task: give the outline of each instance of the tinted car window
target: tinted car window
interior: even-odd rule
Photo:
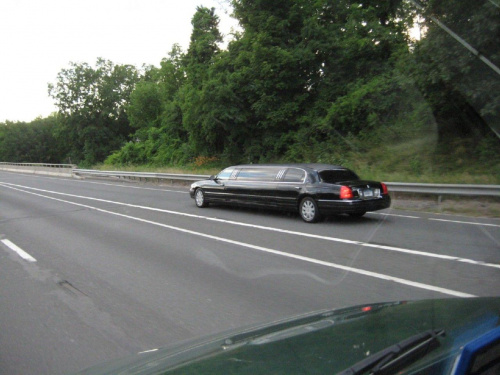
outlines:
[[[229,179],[234,169],[235,168],[226,168],[217,175],[217,178],[220,179]]]
[[[289,168],[291,169],[288,169],[283,179],[284,182],[303,182],[305,177],[305,172],[302,170],[294,168]]]
[[[340,182],[345,181],[359,180],[359,177],[353,172],[349,170],[327,170],[319,172],[320,179],[321,177],[322,182],[329,183],[336,183]]]
[[[238,173],[237,180],[244,180],[261,181],[274,181],[280,169],[281,168],[244,168]]]

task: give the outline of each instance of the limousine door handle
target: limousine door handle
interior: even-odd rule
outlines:
[[[296,186],[295,185],[295,189],[300,190],[301,188],[302,187]]]

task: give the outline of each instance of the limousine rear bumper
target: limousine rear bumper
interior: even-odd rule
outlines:
[[[391,203],[391,199],[389,195],[384,195],[381,197],[376,199],[364,200],[317,200],[319,211],[323,214],[340,214],[344,213],[349,214],[361,213],[365,212],[381,210],[390,207]]]

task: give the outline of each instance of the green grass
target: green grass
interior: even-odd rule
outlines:
[[[391,182],[449,183],[462,184],[500,184],[500,149],[491,157],[481,157],[470,142],[456,140],[443,147],[438,145],[432,138],[421,138],[402,143],[386,145],[371,149],[363,154],[358,152],[349,154],[349,166],[359,174],[362,178],[380,180]]]

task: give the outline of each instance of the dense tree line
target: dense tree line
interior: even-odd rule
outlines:
[[[443,28],[439,20],[472,45],[495,66],[500,66],[500,11],[491,1],[466,0],[457,4],[451,1],[360,0],[232,0],[235,17],[242,28],[224,49],[220,47],[223,39],[218,27],[219,19],[214,10],[199,6],[192,19],[193,28],[189,48],[184,52],[177,44],[158,66],[148,66],[141,70],[99,59],[94,67],[87,64],[74,64],[59,73],[56,83],[49,86],[49,93],[60,109],[57,115],[29,123],[5,123],[0,125],[0,159],[11,161],[71,161],[87,165],[105,161],[115,164],[149,164],[162,165],[185,164],[198,157],[216,157],[227,162],[310,161],[343,163],[343,150],[384,144],[434,132],[445,143],[450,136],[486,138],[492,143],[491,126],[500,128],[500,76]],[[419,41],[411,39],[409,33],[416,20],[420,21],[423,38]]]
[[[58,128],[59,120],[57,115],[53,115],[46,118],[38,118],[31,122],[10,122],[0,123],[0,161],[15,162],[50,163],[59,163],[63,162],[67,153],[67,149],[66,144],[63,140],[58,138]]]

